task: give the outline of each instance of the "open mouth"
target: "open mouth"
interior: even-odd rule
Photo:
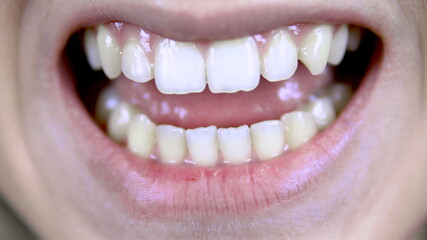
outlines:
[[[75,126],[76,132],[71,133],[88,155],[87,168],[103,186],[115,195],[132,216],[164,217],[170,214],[232,214],[252,212],[288,200],[304,191],[335,163],[338,155],[347,145],[356,130],[352,124],[362,113],[364,105],[372,92],[375,70],[382,48],[379,38],[368,29],[347,23],[298,23],[231,39],[181,41],[155,34],[131,23],[112,21],[104,21],[98,24],[82,27],[70,37],[59,65],[58,84],[64,109],[72,108],[68,118]]]
[[[254,164],[278,158],[301,147],[330,126],[343,110],[351,98],[353,91],[358,87],[365,72],[374,48],[372,35],[357,26],[321,24],[297,24],[237,39],[216,41],[180,42],[153,34],[133,25],[120,22],[113,22],[83,29],[69,46],[69,52],[80,52],[70,60],[76,75],[76,85],[88,111],[110,139],[121,145],[144,161],[154,162],[158,164],[203,167],[220,167],[224,165]],[[359,49],[363,34],[364,45]]]

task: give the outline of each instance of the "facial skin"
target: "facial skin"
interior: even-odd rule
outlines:
[[[0,6],[0,90],[1,115],[0,120],[0,193],[42,239],[169,239],[215,238],[278,239],[404,239],[419,226],[427,215],[427,192],[424,187],[427,180],[427,149],[424,145],[427,141],[427,30],[427,6],[423,0],[405,1],[383,1],[379,0],[339,1],[274,1],[273,5],[312,9],[323,4],[333,4],[338,12],[348,4],[364,10],[372,22],[361,22],[380,36],[384,46],[384,53],[379,61],[377,77],[387,81],[377,81],[375,94],[366,102],[365,119],[357,124],[357,131],[331,171],[295,199],[244,215],[217,215],[175,216],[174,220],[133,216],[116,202],[114,194],[96,181],[85,167],[89,157],[85,151],[76,147],[72,126],[52,99],[59,94],[51,80],[52,57],[66,40],[54,32],[61,26],[71,26],[72,13],[88,3],[83,0],[76,1],[48,0],[31,1],[3,0]],[[212,16],[224,16],[221,21],[237,26],[241,24],[225,11],[258,6],[258,2],[219,1],[207,0],[197,4],[190,0],[180,1],[166,1],[160,2],[125,0],[118,3],[112,0],[93,0],[92,4],[99,10],[97,17],[91,18],[91,10],[81,13],[87,24],[96,24],[100,20],[122,20],[137,24],[143,22],[135,9],[154,7],[153,22],[166,21],[147,25],[165,36],[169,35],[182,40],[198,39],[202,28],[218,25]],[[238,31],[227,32],[219,27],[212,27],[211,35],[225,39],[259,30],[264,26],[247,24]],[[179,28],[191,19],[199,19],[192,32],[188,33]],[[314,10],[305,21],[323,21]],[[173,29],[167,23],[178,22]],[[336,21],[344,21],[337,16]]]

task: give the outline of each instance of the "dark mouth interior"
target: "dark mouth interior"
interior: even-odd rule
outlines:
[[[83,34],[83,29],[73,34],[69,39],[64,52],[64,64],[69,68],[71,73],[75,75],[70,79],[73,79],[76,92],[91,116],[94,116],[94,112],[96,100],[101,90],[110,84],[111,81],[104,75],[103,71],[93,71],[88,64],[83,49],[83,42],[82,38]],[[381,51],[381,42],[377,36],[370,31],[365,29],[363,33],[362,41],[359,48],[356,52],[347,52],[343,60],[340,65],[334,68],[334,81],[348,84],[352,87],[353,91],[357,90],[361,83],[370,66],[374,64],[375,58]]]

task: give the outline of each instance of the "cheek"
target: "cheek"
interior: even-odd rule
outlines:
[[[386,78],[379,87],[382,91],[371,102],[371,111],[367,113],[371,123],[367,125],[358,142],[359,156],[359,162],[362,166],[353,166],[363,168],[367,173],[367,177],[359,187],[370,190],[359,195],[362,210],[358,217],[362,223],[371,221],[386,222],[403,233],[412,227],[424,217],[427,206],[425,202],[427,194],[423,188],[427,178],[425,171],[427,166],[425,141],[427,141],[427,126],[425,110],[426,98],[425,84],[422,55],[417,53],[424,48],[418,44],[415,38],[420,34],[409,32],[404,34],[400,31],[396,41],[385,47],[389,49],[389,56],[385,55],[384,58],[388,58],[383,67],[385,68],[382,78]],[[363,165],[364,159],[372,159],[369,165]]]
[[[0,98],[0,107],[1,109],[0,118],[0,194],[16,207],[22,209],[26,207],[22,198],[28,188],[27,178],[34,180],[30,169],[29,158],[26,151],[22,136],[22,132],[20,126],[17,83],[18,77],[18,68],[17,64],[20,23],[20,17],[23,10],[23,5],[24,1],[19,1],[6,0],[1,2],[0,13],[0,23],[3,27],[0,30],[0,73],[2,77],[0,77],[0,87],[1,91]]]

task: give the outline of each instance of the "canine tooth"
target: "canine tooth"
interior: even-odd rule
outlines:
[[[136,109],[132,106],[129,104],[125,102],[121,102],[112,112],[109,117],[107,124],[107,130],[109,135],[111,139],[117,142],[122,142],[126,141],[129,124],[132,118],[136,113]]]
[[[308,69],[313,75],[317,75],[322,73],[326,66],[330,49],[332,38],[332,30],[331,26],[327,25],[319,25],[312,30],[303,40],[299,47],[299,59],[305,64]]]
[[[353,52],[357,50],[359,46],[361,41],[362,35],[361,29],[358,27],[351,27],[349,31],[349,39],[347,49],[351,52]]]
[[[315,121],[316,125],[319,130],[322,130],[329,126],[335,119],[336,115],[332,100],[329,98],[325,97],[321,97],[311,101],[303,108],[303,110],[311,113],[312,114]]]
[[[352,91],[350,86],[345,84],[336,83],[332,85],[328,91],[327,95],[331,98],[336,112],[338,113],[342,111],[350,100],[352,96]]]
[[[208,51],[207,64],[207,75],[209,88],[212,93],[232,93],[240,91],[250,91],[257,87],[259,83],[260,73],[259,57],[256,43],[252,37],[247,37],[238,39],[223,41],[219,41],[213,42]]]
[[[273,158],[282,154],[284,149],[285,143],[284,127],[282,122],[278,120],[270,120],[257,123],[252,125],[251,128],[252,144],[257,155],[260,160],[267,160]]]
[[[332,40],[331,46],[328,59],[328,63],[332,64],[333,65],[339,65],[344,57],[347,48],[348,42],[349,33],[348,26],[347,24],[343,24],[335,34]]]
[[[111,87],[106,87],[108,88],[103,89],[100,94],[97,100],[95,110],[95,118],[98,123],[103,126],[105,125],[110,114],[118,105],[120,102],[120,98],[117,93],[116,90]]]
[[[167,39],[162,40],[157,47],[155,62],[155,83],[160,92],[167,94],[185,94],[193,92],[202,92],[206,87],[205,64],[204,60],[196,45],[192,43],[179,42]]]
[[[142,114],[136,114],[132,119],[129,126],[127,137],[127,148],[136,154],[141,157],[146,158],[150,157],[152,151],[155,143],[156,131],[156,126],[146,115]]]
[[[269,81],[273,82],[288,79],[294,74],[297,68],[298,64],[298,55],[297,48],[295,44],[289,35],[285,30],[280,30],[272,33],[271,41],[267,51],[262,60],[262,65],[261,70],[263,77]]]
[[[209,127],[203,127],[194,129],[190,129],[186,130],[186,134],[189,153],[191,157],[191,159],[196,165],[201,166],[215,166],[217,162],[218,158],[218,152],[217,129],[214,125]]]
[[[286,113],[280,118],[284,125],[285,139],[290,149],[295,149],[302,145],[306,142],[310,140],[317,132],[317,128],[313,117],[311,113],[307,112],[299,111],[293,111],[295,112]]]
[[[246,125],[235,128],[222,128],[218,129],[218,133],[219,145],[220,151],[224,159],[224,162],[228,164],[240,164],[246,162],[250,160],[251,154],[251,139],[249,127]]]
[[[97,27],[97,41],[100,58],[102,67],[106,76],[111,79],[118,77],[121,73],[121,55],[119,47],[117,42],[105,26],[101,25]]]
[[[183,163],[186,153],[187,145],[185,135],[185,130],[181,128],[170,125],[161,125],[157,127],[157,140],[159,152],[161,157],[161,161],[166,164],[178,164]]]
[[[97,71],[102,69],[101,62],[99,54],[98,47],[94,31],[93,30],[89,28],[85,30],[84,37],[84,48],[87,59],[90,66],[93,70]]]
[[[138,82],[146,82],[153,79],[153,75],[150,63],[143,49],[136,39],[133,38],[129,39],[124,48],[122,54],[122,61],[121,66],[123,74],[129,79]]]

